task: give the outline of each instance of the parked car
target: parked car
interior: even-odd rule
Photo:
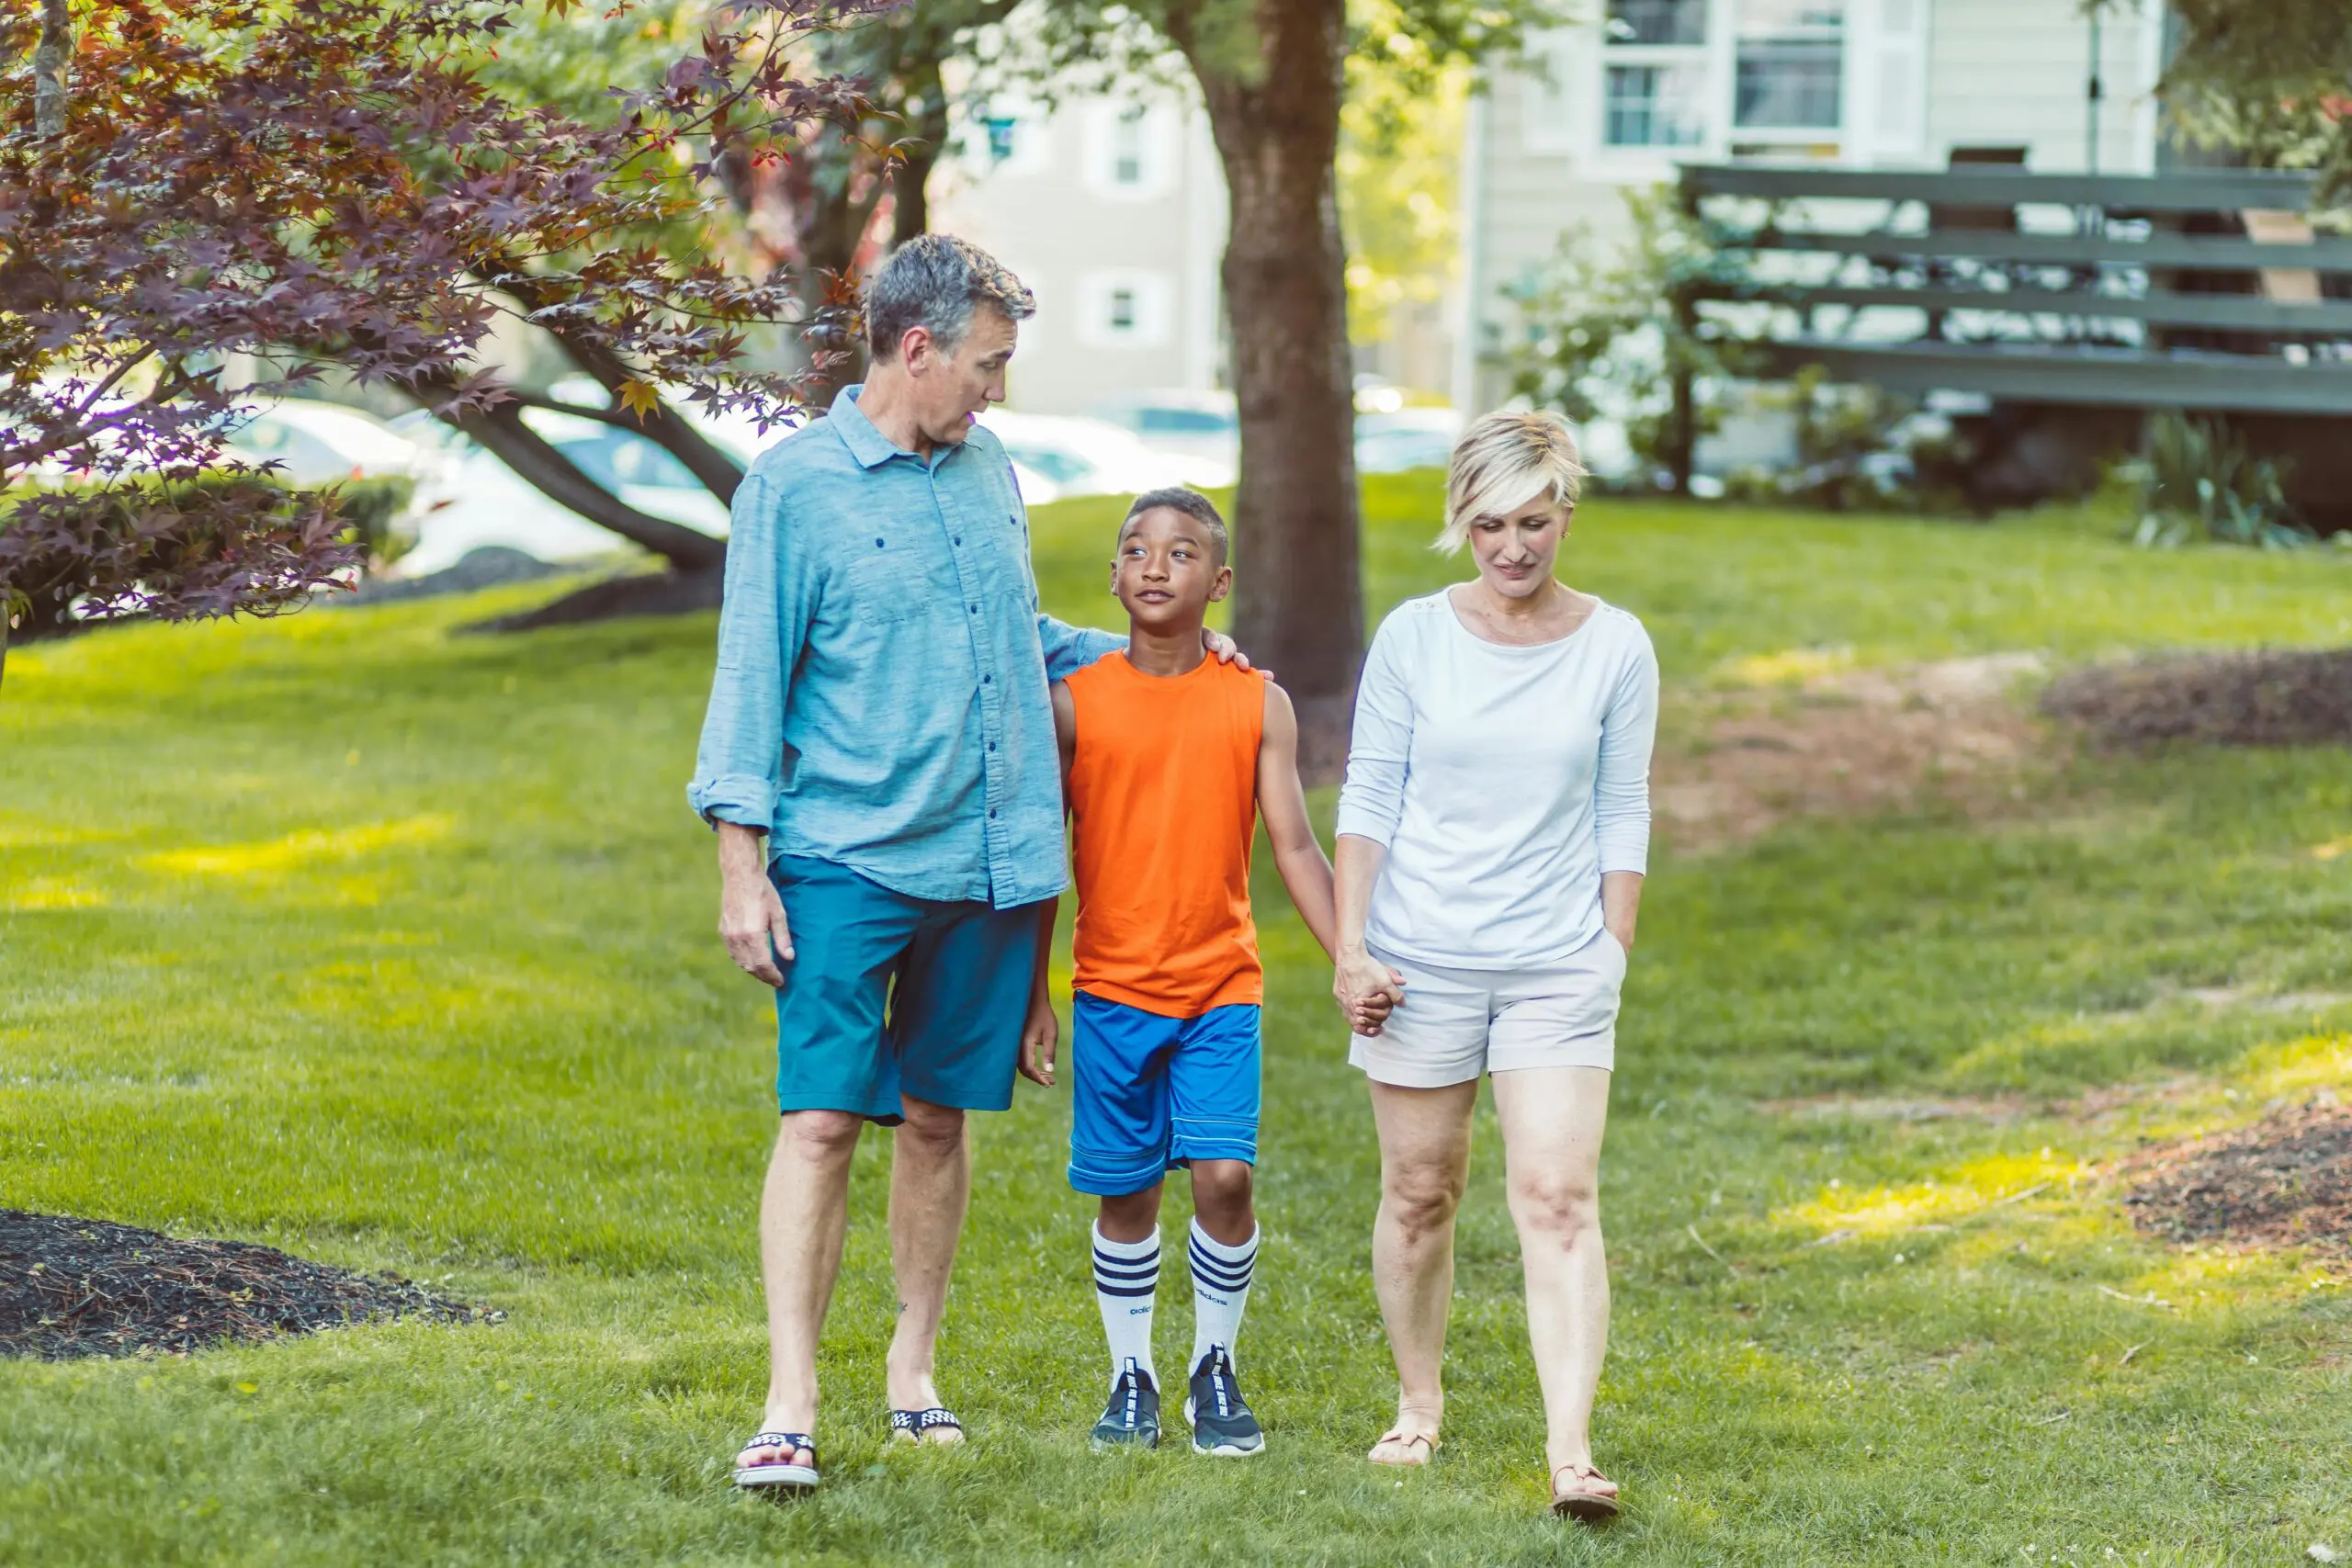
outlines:
[[[1092,411],[1097,417],[1124,428],[1151,449],[1183,457],[1200,459],[1233,470],[1238,464],[1238,413],[1232,393],[1169,389],[1125,394],[1099,402]]]
[[[229,455],[246,463],[277,462],[281,479],[304,487],[325,485],[340,479],[401,474],[422,479],[435,465],[431,453],[382,420],[361,410],[316,399],[281,398],[232,428],[225,444]]]
[[[401,574],[414,576],[447,569],[477,547],[510,547],[548,563],[584,560],[634,548],[625,539],[548,498],[469,437],[420,411],[395,423],[433,448],[441,460],[433,476],[420,486],[416,545],[399,562]],[[641,435],[573,416],[530,411],[525,420],[582,468],[638,509],[716,535],[725,532],[726,509],[665,451]]]
[[[1033,504],[1058,497],[1134,493],[1176,484],[1216,489],[1234,482],[1231,464],[1152,449],[1131,432],[1102,420],[1083,417],[1023,414],[991,409],[978,421],[999,437],[1014,465],[1024,500]],[[1054,494],[1037,493],[1023,470],[1048,482]]]

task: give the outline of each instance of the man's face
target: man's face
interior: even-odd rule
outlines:
[[[1174,507],[1155,507],[1136,516],[1122,527],[1112,578],[1112,588],[1138,628],[1171,632],[1195,630],[1201,626],[1208,604],[1225,598],[1231,588],[1231,570],[1216,562],[1214,538],[1204,524]]]
[[[914,394],[914,412],[922,435],[933,444],[961,443],[968,434],[973,415],[1005,400],[1006,368],[1017,344],[1017,324],[1001,310],[984,304],[976,308],[969,329],[953,354],[944,353],[927,333],[910,333],[903,352]]]

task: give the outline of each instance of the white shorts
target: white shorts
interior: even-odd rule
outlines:
[[[1556,1066],[1613,1069],[1614,1035],[1628,954],[1605,928],[1563,962],[1536,969],[1481,970],[1423,965],[1372,947],[1372,956],[1405,975],[1405,1003],[1391,1013],[1378,1037],[1352,1036],[1350,1061],[1376,1083],[1431,1089],[1475,1080],[1483,1074]]]

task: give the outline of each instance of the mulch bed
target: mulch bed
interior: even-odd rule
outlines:
[[[0,1354],[57,1359],[193,1350],[224,1341],[249,1341],[394,1317],[456,1323],[500,1321],[504,1314],[447,1299],[399,1278],[362,1276],[251,1243],[175,1239],[155,1232],[101,1222],[0,1209]]]
[[[2143,748],[2178,740],[2246,747],[2352,743],[2352,649],[2160,657],[2074,671],[2059,677],[2045,691],[2041,705],[2049,715],[2082,724],[2098,741],[2113,746]]]
[[[2352,1258],[2352,1108],[2317,1099],[2301,1107],[2276,1111],[2259,1122],[2233,1133],[2167,1145],[2131,1163],[2137,1181],[2124,1201],[2139,1227],[2170,1241],[2259,1247],[2306,1247],[2331,1258]]]

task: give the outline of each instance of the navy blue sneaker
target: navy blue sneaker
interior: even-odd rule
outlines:
[[[1159,1440],[1159,1394],[1150,1375],[1132,1357],[1125,1361],[1103,1413],[1091,1430],[1091,1446],[1098,1450],[1119,1447],[1157,1448]]]
[[[1214,1345],[1193,1371],[1184,1410],[1193,1429],[1193,1447],[1196,1452],[1221,1457],[1243,1457],[1262,1451],[1265,1443],[1262,1428],[1240,1394],[1231,1358],[1224,1347]]]

